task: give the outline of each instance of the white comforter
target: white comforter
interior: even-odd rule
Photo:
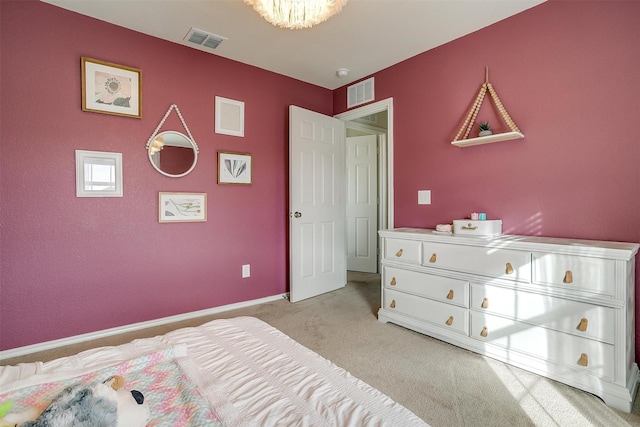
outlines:
[[[168,347],[186,347],[186,357],[181,358],[180,365],[191,381],[197,386],[226,426],[400,426],[427,426],[422,420],[387,396],[260,320],[250,317],[215,320],[198,327],[180,329],[158,337],[136,340],[131,343],[116,347],[105,347],[86,351],[77,355],[44,363],[23,365],[19,367],[0,367],[0,387],[21,377],[62,372],[85,371],[92,368],[98,369]]]

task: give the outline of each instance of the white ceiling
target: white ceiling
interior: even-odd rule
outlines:
[[[349,0],[341,13],[310,29],[293,30],[279,29],[266,22],[249,6],[241,0],[41,0],[51,4],[146,34],[198,49],[326,88],[334,89],[362,78],[423,52],[487,26],[539,4],[546,0]],[[228,38],[214,51],[187,43],[183,39],[192,27]],[[338,77],[336,71],[341,67],[350,70],[347,77]]]

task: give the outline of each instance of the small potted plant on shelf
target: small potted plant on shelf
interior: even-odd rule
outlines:
[[[480,131],[478,136],[483,137],[483,136],[487,136],[492,134],[489,123],[485,121],[479,124],[479,131]]]

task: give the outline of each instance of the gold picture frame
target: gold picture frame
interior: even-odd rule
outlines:
[[[252,158],[251,154],[245,153],[223,152],[219,150],[218,155],[218,177],[217,184],[224,184],[247,185],[252,185]]]
[[[111,63],[82,56],[81,60],[82,100],[82,111],[138,118],[142,118],[141,93],[141,70],[139,69]]]

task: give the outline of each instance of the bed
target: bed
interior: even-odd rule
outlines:
[[[0,402],[12,400],[15,410],[30,408],[42,411],[51,399],[65,387],[80,381],[103,380],[115,374],[125,376],[127,386],[143,391],[151,409],[152,418],[146,426],[401,426],[406,427],[427,425],[410,411],[390,398],[261,320],[251,317],[237,317],[212,321],[197,327],[179,329],[161,336],[136,340],[124,345],[91,349],[75,355],[50,361],[0,367]]]

